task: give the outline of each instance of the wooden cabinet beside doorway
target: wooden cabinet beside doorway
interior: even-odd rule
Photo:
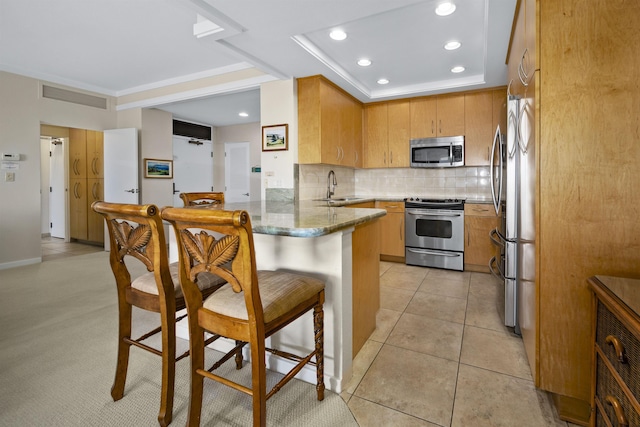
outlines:
[[[99,131],[69,128],[69,184],[68,188],[69,200],[70,238],[78,240],[97,243],[104,243],[104,226],[102,217],[91,210],[91,205],[94,201],[103,199],[103,133]]]

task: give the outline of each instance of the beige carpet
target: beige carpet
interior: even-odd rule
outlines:
[[[0,271],[0,426],[153,426],[158,424],[161,358],[138,349],[132,349],[124,398],[117,402],[112,401],[110,393],[115,367],[117,322],[115,288],[106,253],[96,253]],[[298,380],[293,380],[267,402],[268,426],[358,426],[340,395],[327,391],[323,402],[316,401],[315,386]],[[248,396],[212,381],[205,381],[205,397],[202,414],[202,426],[249,426],[252,422],[251,400]],[[177,363],[173,426],[186,425],[189,388],[189,358]],[[251,371],[249,365],[237,372],[231,362],[228,372],[249,387]],[[155,323],[155,315],[136,310],[135,317],[147,323]],[[280,374],[268,373],[270,385],[280,379]],[[186,349],[186,341],[180,340],[180,349]]]

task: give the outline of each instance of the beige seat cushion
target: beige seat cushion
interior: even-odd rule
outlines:
[[[267,323],[286,313],[302,302],[314,296],[324,288],[324,283],[320,280],[307,276],[287,272],[265,271],[258,271],[258,277],[260,296],[263,307],[264,319]],[[204,301],[203,306],[209,310],[231,317],[247,320],[248,316],[243,292],[236,293],[230,286],[224,286],[215,292]]]
[[[155,295],[159,294],[155,279],[153,272],[148,272],[137,278],[132,282],[131,287],[143,292]],[[198,275],[197,284],[202,291],[221,284],[226,282],[218,276],[208,273],[202,273]],[[169,264],[169,268],[174,286],[176,298],[182,297],[182,290],[179,284],[179,262]]]

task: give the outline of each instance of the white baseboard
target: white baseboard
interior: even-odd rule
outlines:
[[[26,259],[22,260],[5,263],[0,264],[0,270],[2,270],[17,267],[34,264],[43,262],[42,261],[42,257],[38,257],[36,258]]]

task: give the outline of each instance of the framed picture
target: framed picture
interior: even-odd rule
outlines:
[[[262,126],[263,142],[262,151],[280,151],[288,149],[288,124],[278,124],[280,125]]]
[[[144,158],[144,178],[173,178],[173,164],[172,160],[148,159]]]

